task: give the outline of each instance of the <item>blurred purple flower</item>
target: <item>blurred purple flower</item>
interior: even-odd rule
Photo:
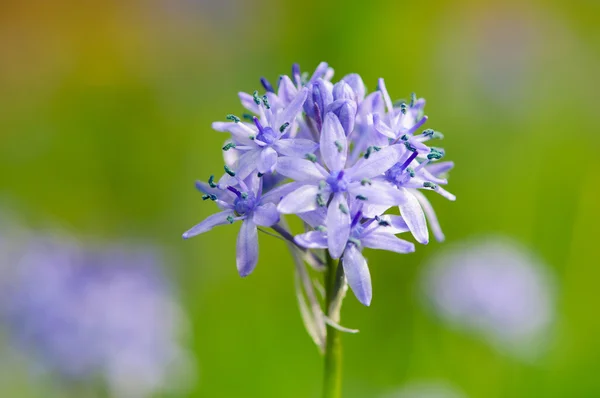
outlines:
[[[485,240],[466,242],[451,249],[433,258],[425,269],[423,276],[423,286],[435,312],[442,318],[459,328],[475,332],[482,335],[502,347],[521,354],[535,354],[543,345],[554,316],[552,279],[548,272],[531,253],[512,241],[502,238],[491,238]]]
[[[20,255],[16,252],[11,264],[3,264],[3,272],[0,313],[12,341],[46,371],[60,376],[63,380],[80,383],[102,380],[115,397],[144,397],[169,386],[172,378],[183,374],[190,363],[187,353],[179,343],[185,320],[160,269],[160,260],[155,252],[146,248],[111,247],[101,250],[85,250],[71,243],[37,237],[26,242]]]

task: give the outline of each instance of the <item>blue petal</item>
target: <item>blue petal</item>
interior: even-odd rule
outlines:
[[[313,141],[308,139],[296,138],[290,138],[288,139],[281,139],[276,142],[273,146],[278,153],[285,156],[297,157],[304,158],[307,154],[311,154],[320,146]]]
[[[349,74],[345,76],[342,80],[348,84],[352,89],[355,94],[355,99],[358,103],[364,99],[366,91],[365,86],[361,77],[358,74],[354,73],[353,74]]]
[[[325,62],[321,62],[317,67],[314,72],[309,81],[309,83],[313,83],[316,79],[321,78],[325,76],[329,68],[328,64]]]
[[[240,179],[244,179],[248,176],[255,171],[261,155],[262,151],[261,149],[257,149],[246,152],[240,156],[237,166],[234,171],[236,172],[236,177]]]
[[[283,214],[296,214],[315,210],[318,208],[317,195],[319,192],[319,188],[315,185],[304,185],[289,194],[283,198],[277,207],[278,211]]]
[[[279,82],[278,95],[286,104],[290,103],[298,93],[298,90],[288,76],[284,75]]]
[[[355,245],[349,245],[345,251],[343,256],[342,263],[347,280],[350,287],[359,301],[366,306],[370,305],[372,297],[372,292],[371,279],[367,263],[365,259]]]
[[[247,218],[242,224],[238,235],[236,249],[236,262],[238,271],[240,276],[244,277],[250,274],[256,266],[258,261],[258,241],[257,228],[253,221]]]
[[[363,178],[371,178],[382,174],[388,170],[399,161],[405,150],[404,145],[391,145],[393,146],[386,147],[377,152],[372,153],[368,159],[361,158],[352,168],[348,170],[348,174],[355,180],[359,180]]]
[[[370,184],[363,185],[357,182],[351,184],[349,190],[353,196],[360,195],[367,198],[365,202],[369,204],[378,205],[394,206],[398,205],[405,200],[402,192],[398,190],[395,186],[383,181],[371,180]]]
[[[327,238],[325,234],[319,231],[311,231],[306,233],[295,236],[294,240],[298,244],[303,247],[311,249],[324,249],[328,247]]]
[[[317,167],[314,163],[308,160],[292,157],[281,157],[278,161],[277,172],[296,181],[301,182],[317,182],[324,179],[326,177]]]
[[[297,189],[302,185],[301,183],[294,182],[290,183],[284,184],[272,189],[267,193],[262,196],[261,203],[271,203],[278,204],[283,197]]]
[[[183,235],[183,239],[188,239],[199,234],[206,232],[210,230],[214,227],[220,225],[228,224],[229,222],[227,219],[228,216],[233,216],[233,211],[229,210],[225,211],[211,215],[204,220],[187,231]]]
[[[379,78],[381,79],[378,79],[378,87],[380,92],[382,93],[388,112],[393,112],[393,106],[383,78]]]
[[[382,231],[388,233],[393,234],[397,234],[406,232],[410,231],[410,230],[404,219],[400,216],[396,215],[391,215],[387,214],[389,215],[384,215],[380,216],[380,219],[387,222],[389,225],[384,227],[379,225],[379,228],[383,228]]]
[[[257,133],[254,128],[250,127],[243,122],[236,123],[234,122],[212,122],[212,128],[217,131],[222,132],[229,132],[232,136],[233,141],[238,144],[248,145],[254,147],[258,146],[248,137],[258,134]]]
[[[422,244],[427,244],[429,240],[428,231],[424,212],[418,200],[411,192],[404,188],[399,189],[403,194],[404,201],[399,204],[400,215],[402,216],[416,240]]]
[[[343,193],[336,193],[328,208],[327,214],[326,225],[328,233],[328,244],[330,255],[336,259],[340,257],[346,245],[350,235],[351,220],[347,201]]]
[[[331,112],[337,116],[340,123],[346,135],[348,135],[353,131],[355,122],[357,109],[356,104],[353,100],[336,100],[329,105],[326,109],[327,113]]]
[[[280,217],[279,213],[275,204],[271,203],[267,203],[257,207],[254,211],[252,219],[255,224],[262,226],[269,227],[279,222]]]
[[[328,113],[325,117],[320,138],[320,149],[323,160],[326,166],[332,171],[339,171],[344,169],[347,157],[347,146],[348,144],[344,130],[336,115],[332,113]]]
[[[245,108],[251,112],[255,114],[259,114],[259,107],[254,100],[253,96],[247,93],[241,92],[239,92],[238,95],[241,102],[244,107]]]
[[[373,114],[373,126],[374,130],[381,134],[386,136],[387,137],[395,139],[396,138],[396,134],[382,121],[380,115],[378,114]]]
[[[454,167],[454,162],[450,161],[444,161],[446,162],[442,162],[430,164],[425,167],[426,170],[433,175],[439,177],[439,175],[446,173]]]
[[[266,147],[260,151],[260,157],[258,161],[257,168],[258,172],[265,174],[269,172],[273,171],[274,168],[277,162],[278,154],[274,149],[270,147]]]
[[[356,100],[354,91],[346,82],[342,80],[335,84],[333,88],[333,95],[334,101],[339,100],[350,100],[354,101]]]
[[[308,93],[308,89],[304,88],[299,92],[289,104],[281,113],[277,115],[277,122],[274,128],[278,128],[285,123],[290,123],[294,122],[298,114],[302,109],[303,105],[306,100]]]
[[[432,232],[435,237],[437,241],[441,242],[445,240],[445,237],[443,233],[435,212],[433,208],[427,198],[420,192],[416,190],[412,190],[412,192],[419,202],[426,216],[428,222],[431,228]]]
[[[360,238],[360,240],[363,246],[368,248],[385,250],[403,254],[406,253],[411,253],[415,251],[415,247],[413,243],[398,238],[392,234],[384,232],[374,231],[365,236]]]

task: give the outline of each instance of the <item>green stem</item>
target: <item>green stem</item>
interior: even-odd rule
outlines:
[[[324,369],[323,398],[341,398],[342,394],[342,348],[340,331],[327,324],[327,332],[324,361]],[[330,257],[327,252],[325,277],[326,305],[327,316],[337,322],[339,321],[339,308],[335,305],[331,304],[335,302],[340,290],[340,277],[343,278],[343,274],[338,269],[338,262]]]

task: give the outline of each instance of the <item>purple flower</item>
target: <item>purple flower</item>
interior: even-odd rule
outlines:
[[[453,201],[456,197],[440,186],[448,183],[447,179],[440,177],[453,167],[453,162],[433,163],[444,157],[444,151],[438,148],[431,148],[423,144],[430,140],[443,138],[442,134],[429,128],[418,135],[413,135],[424,123],[428,119],[423,114],[424,100],[413,97],[409,103],[401,102],[398,107],[394,107],[386,88],[383,79],[379,79],[379,89],[387,108],[388,113],[381,117],[382,109],[373,107],[371,136],[367,135],[365,142],[382,146],[388,145],[384,141],[398,142],[406,148],[401,159],[382,176],[376,179],[388,182],[396,186],[401,193],[402,199],[396,204],[418,243],[427,244],[429,240],[426,218],[429,222],[437,240],[443,241],[444,237],[434,211],[425,196],[415,190],[419,189],[432,190]],[[387,208],[380,206],[372,206],[364,211],[368,215],[376,215],[385,212]]]
[[[370,305],[372,294],[371,280],[367,263],[361,252],[364,247],[368,248],[386,250],[398,253],[407,253],[414,252],[414,245],[410,242],[397,238],[396,234],[408,231],[408,227],[401,216],[388,215],[364,220],[362,211],[358,209],[352,216],[349,236],[344,244],[341,260],[347,281],[359,301],[366,306]],[[328,230],[325,226],[316,224],[316,230],[295,236],[295,241],[301,246],[312,249],[325,249],[329,247],[329,237]],[[321,218],[325,221],[325,217],[323,213]],[[318,216],[313,222],[318,222]]]
[[[348,280],[360,301],[369,304],[371,297],[370,277],[360,248],[382,244],[381,248],[403,253],[415,250],[413,245],[400,247],[390,228],[382,228],[378,222],[392,216],[384,214],[392,207],[398,206],[401,215],[392,217],[411,231],[417,242],[424,244],[429,242],[429,227],[438,240],[444,239],[433,208],[420,190],[432,190],[451,200],[456,198],[441,187],[448,183],[445,174],[454,165],[450,162],[437,163],[444,155],[444,150],[427,145],[433,140],[442,138],[442,134],[430,129],[419,131],[427,119],[423,112],[425,101],[413,95],[409,101],[392,102],[383,80],[379,79],[378,90],[369,94],[359,74],[348,74],[337,82],[332,82],[333,70],[325,63],[321,63],[312,74],[302,73],[295,63],[290,76],[283,76],[274,84],[262,77],[265,95],[240,93],[239,97],[244,107],[255,116],[244,114],[243,119],[233,115],[228,116],[229,122],[215,122],[213,128],[232,134],[223,147],[226,173],[216,182],[211,178],[208,185],[199,182],[198,187],[204,194],[203,198],[215,201],[222,211],[209,217],[183,235],[185,239],[207,231],[216,226],[241,220],[242,224],[237,243],[237,267],[242,276],[248,275],[256,266],[258,259],[258,226],[270,227],[289,244],[295,244],[294,255],[296,262],[305,261],[317,269],[323,269],[323,255],[314,251],[327,249],[332,259],[342,259]],[[319,230],[307,232],[295,241],[284,217],[292,213]],[[314,332],[324,329],[314,298],[310,309],[316,319],[304,318]],[[303,279],[303,289],[307,297],[314,297],[310,283]],[[368,240],[382,232],[382,241],[372,242]],[[298,245],[306,247],[301,254],[295,252]],[[316,341],[323,342],[323,336],[315,332]]]
[[[170,381],[186,372],[191,360],[179,341],[185,319],[160,268],[159,258],[153,249],[116,246],[97,250],[84,249],[72,243],[44,238],[35,238],[26,241],[3,266],[9,270],[3,274],[0,313],[12,342],[34,360],[35,365],[68,382],[93,384],[101,380],[115,397],[146,397],[168,386]]]
[[[204,198],[213,200],[223,211],[210,216],[184,233],[182,238],[187,239],[208,231],[216,226],[234,223],[236,221],[243,221],[239,232],[237,242],[236,261],[239,274],[244,277],[250,274],[254,269],[258,261],[258,235],[257,226],[271,226],[277,223],[280,217],[275,204],[283,194],[296,187],[293,183],[272,190],[268,194],[262,195],[262,179],[256,176],[251,176],[245,181],[238,179],[235,186],[229,185],[225,189],[213,188],[201,182],[196,183],[197,188],[205,194]]]
[[[256,170],[261,174],[269,173],[275,170],[279,156],[296,156],[303,157],[314,152],[318,146],[315,142],[306,139],[296,138],[285,138],[288,133],[296,128],[295,118],[301,110],[307,95],[307,89],[301,89],[286,107],[278,108],[272,107],[266,97],[259,98],[257,94],[253,97],[254,106],[246,105],[261,117],[254,116],[252,124],[244,122],[239,118],[233,115],[228,116],[233,122],[213,122],[213,128],[218,131],[228,132],[232,134],[231,144],[223,146],[224,151],[233,150],[241,152],[235,171],[239,179],[244,179]],[[231,185],[231,177],[227,172],[219,182],[221,186]]]
[[[328,230],[329,251],[333,258],[339,258],[343,250],[350,233],[350,224],[349,203],[358,200],[375,204],[391,206],[399,201],[399,193],[392,185],[382,182],[371,181],[370,179],[382,174],[398,161],[402,150],[402,146],[390,146],[382,149],[366,159],[362,159],[350,167],[346,167],[348,142],[341,124],[334,114],[330,113],[325,116],[320,142],[320,150],[326,169],[318,163],[296,158],[281,158],[278,172],[299,182],[303,186],[285,196],[277,207],[278,211],[285,214],[290,214],[306,212],[327,206],[328,210],[325,224]]]
[[[552,279],[548,272],[532,254],[511,240],[496,237],[467,242],[453,247],[430,260],[423,274],[423,282],[424,290],[435,312],[444,320],[461,329],[481,335],[501,348],[516,354],[533,355],[544,345],[554,316]]]

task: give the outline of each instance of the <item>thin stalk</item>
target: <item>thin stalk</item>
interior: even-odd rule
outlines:
[[[342,355],[341,332],[328,323],[324,360],[323,398],[341,398],[342,394]],[[325,283],[327,317],[337,322],[339,321],[339,305],[336,305],[344,277],[341,267],[336,260],[332,259],[327,251],[326,258]]]

